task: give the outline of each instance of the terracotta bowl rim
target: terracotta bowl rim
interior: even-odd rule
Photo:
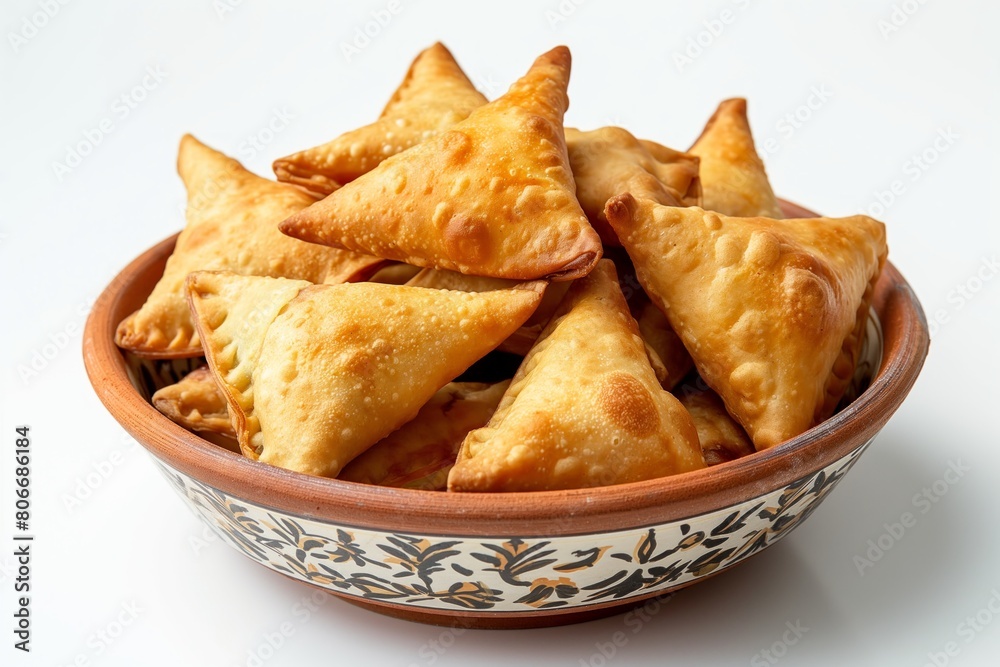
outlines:
[[[885,342],[881,366],[868,388],[856,400],[827,421],[773,448],[717,466],[672,477],[591,489],[490,494],[452,493],[389,488],[305,475],[250,460],[215,445],[174,424],[143,399],[128,378],[124,357],[113,341],[115,328],[127,312],[122,311],[122,300],[134,300],[136,280],[167,259],[176,239],[176,234],[154,246],[129,263],[103,291],[87,319],[83,342],[84,365],[97,395],[114,418],[157,459],[207,485],[257,505],[316,520],[389,532],[466,536],[501,535],[576,535],[630,529],[693,517],[746,501],[805,477],[837,461],[872,440],[905,398],[920,372],[929,347],[928,325],[922,307],[906,280],[888,261],[875,291],[873,306],[880,316]],[[816,217],[810,210],[782,201],[789,217]]]

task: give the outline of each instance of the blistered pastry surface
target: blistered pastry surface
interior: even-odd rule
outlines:
[[[590,487],[635,481],[693,470],[704,465],[692,421],[676,399],[661,388],[647,357],[645,346],[620,290],[612,263],[603,259],[591,274],[573,284],[550,322],[522,364],[488,425],[469,434],[449,478],[450,491],[524,491]]]
[[[282,223],[281,230],[297,238],[427,267],[449,269],[469,274],[524,280],[548,277],[566,279],[586,274],[601,255],[601,243],[577,202],[563,136],[562,117],[568,103],[569,52],[559,47],[537,59],[531,69],[504,96],[472,113],[468,119],[406,152],[387,159],[375,169]]]
[[[532,314],[541,298],[541,282],[479,294],[370,283],[326,285],[216,273],[198,273],[191,278],[189,287],[200,330],[206,335],[208,358],[216,378],[228,395],[241,448],[248,455],[271,464],[316,475],[336,476],[350,460],[414,417],[435,392],[504,340]]]
[[[732,216],[782,218],[782,213],[769,181],[762,161],[757,153],[747,117],[746,99],[731,99],[722,102],[689,152],[700,158],[700,176],[703,201],[701,205],[705,209]]]
[[[190,430],[198,432],[207,431],[218,433],[235,438],[236,434],[232,426],[225,396],[206,366],[194,370],[175,384],[164,387],[153,394],[152,403],[160,412],[176,423]]]
[[[769,447],[809,429],[829,402],[828,383],[846,342],[855,334],[868,286],[879,274],[886,255],[884,225],[864,216],[835,219],[774,220],[762,218],[731,218],[697,208],[673,208],[625,197],[609,202],[608,216],[635,264],[639,281],[665,314],[690,353],[705,381],[722,397],[730,413],[744,426],[758,449]]]
[[[567,127],[565,132],[568,154],[577,189],[576,194],[587,217],[606,245],[620,245],[604,214],[605,204],[611,197],[625,193],[652,200],[665,205],[690,206],[701,205],[701,190],[699,178],[699,158],[691,154],[676,151],[652,142],[639,140],[626,130],[618,127],[606,127],[586,132]]]
[[[188,191],[187,224],[179,237],[162,276],[140,310],[126,318],[117,329],[117,345],[135,352],[184,356],[201,355],[201,342],[191,320],[184,292],[184,279],[193,271],[230,271],[242,274],[301,279],[316,283],[352,280],[382,263],[376,258],[305,243],[282,234],[277,227],[283,219],[313,203],[315,199],[291,186],[266,180],[247,171],[236,161],[208,147],[187,134],[181,142],[177,168]]]
[[[410,148],[462,121],[475,109],[488,102],[474,87],[446,47],[439,43],[420,53],[412,64],[404,80],[374,123],[348,132],[324,144],[275,160],[274,170],[279,181],[293,183],[322,197],[371,170],[387,158]]]

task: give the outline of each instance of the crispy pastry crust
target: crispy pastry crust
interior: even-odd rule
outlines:
[[[468,274],[522,280],[541,278],[568,280],[587,274],[601,256],[603,246],[577,202],[566,150],[562,120],[568,101],[566,94],[571,59],[567,48],[559,47],[539,57],[528,72],[504,96],[477,110],[453,128],[383,162],[376,168],[280,224],[282,231],[296,238],[423,266],[453,270]]]
[[[687,390],[680,392],[678,396],[681,403],[690,414],[697,430],[702,451],[707,465],[711,466],[737,459],[755,452],[754,446],[743,429],[727,412],[721,399],[711,388],[702,390]]]
[[[343,480],[385,486],[444,491],[447,485],[447,477],[463,441],[469,431],[484,426],[493,414],[510,381],[492,384],[452,382],[439,390],[429,402],[422,407],[415,418],[387,436],[349,463],[338,476]]]
[[[767,177],[764,166],[756,151],[747,116],[747,100],[738,98],[723,101],[707,124],[702,134],[688,152],[701,158],[700,168],[703,208],[730,216],[743,217],[759,216],[779,219],[784,217]],[[645,196],[632,190],[634,197]]]
[[[691,154],[676,151],[652,142],[639,140],[626,130],[616,127],[606,127],[586,132],[567,127],[565,133],[569,159],[577,187],[577,197],[585,213],[605,245],[620,246],[619,242],[604,213],[605,204],[613,196],[628,192],[638,197],[645,197],[666,205],[685,206],[701,206],[701,189],[699,179],[699,158]]]
[[[700,468],[705,466],[691,418],[674,397],[660,387],[647,358],[645,348],[617,282],[614,265],[605,259],[586,277],[574,283],[541,336],[522,363],[489,424],[468,434],[447,482],[450,491],[527,491],[592,487],[643,480]]]
[[[329,142],[276,160],[272,166],[278,180],[299,186],[321,197],[328,195],[343,185],[370,171],[385,159],[418,144],[463,120],[475,109],[487,103],[487,99],[478,92],[445,46],[439,42],[419,54],[410,67],[403,81],[387,104],[376,122],[341,135]]]
[[[544,290],[543,297],[537,309],[527,321],[502,343],[498,346],[498,350],[522,356],[526,355],[551,317],[556,308],[569,288],[570,282],[547,283]],[[405,284],[411,286],[438,289],[447,289],[468,292],[481,292],[499,289],[508,289],[516,285],[516,281],[478,276],[471,276],[447,270],[424,269]]]
[[[181,141],[178,159],[178,171],[188,191],[187,225],[181,233],[163,274],[142,308],[124,319],[116,332],[116,344],[139,355],[164,358],[199,356],[203,351],[190,317],[183,289],[184,278],[191,272],[198,270],[225,270],[245,274],[303,279],[312,282],[340,282],[365,278],[384,262],[374,257],[304,243],[281,234],[276,227],[282,219],[314,202],[313,198],[294,187],[261,178],[244,169],[240,163],[206,146],[190,135],[185,135]]]
[[[605,257],[614,261],[621,290],[628,304],[630,312],[636,320],[641,335],[646,345],[648,357],[657,377],[664,389],[671,391],[694,367],[693,361],[664,315],[650,300],[637,280],[635,268],[625,251],[620,248],[612,248]]]
[[[261,428],[254,401],[253,374],[258,365],[266,331],[276,318],[300,292],[312,284],[305,281],[244,276],[220,272],[194,272],[186,280],[188,300],[194,320],[205,346],[205,354],[214,379],[225,395],[233,425],[243,454],[252,459],[258,459],[260,443],[252,442],[253,437],[258,439]]]
[[[339,479],[385,486],[445,491],[448,473],[468,432],[487,424],[509,383],[505,381],[495,384],[452,382],[441,389],[421,408],[416,417],[388,435],[348,464],[339,475]],[[190,373],[177,383],[160,389],[153,395],[153,404],[162,413],[176,423],[223,447],[240,452],[236,432],[231,424],[226,396],[217,384],[209,367],[202,367]]]
[[[414,417],[433,394],[506,338],[530,316],[540,302],[543,283],[537,282],[479,294],[370,283],[313,286],[305,282],[198,271],[188,278],[189,299],[213,374],[225,392],[242,452],[249,457],[299,472],[335,477],[350,460]]]
[[[231,423],[225,397],[215,381],[208,367],[203,366],[191,372],[175,384],[160,388],[152,397],[152,404],[163,414],[176,423],[191,431],[200,432],[212,432],[236,438],[236,434]]]
[[[633,260],[641,284],[681,338],[705,381],[721,396],[728,410],[748,432],[758,450],[773,446],[804,431],[829,416],[846,387],[857,356],[871,292],[887,255],[884,225],[865,216],[790,220],[758,218],[731,218],[697,208],[673,208],[623,195],[608,202],[607,216]]]
[[[651,352],[650,356],[655,370],[657,360],[662,367],[662,375],[659,371],[657,376],[664,389],[671,391],[694,367],[694,363],[679,337],[672,329],[665,315],[649,299],[645,299],[640,307],[636,318],[640,334]]]

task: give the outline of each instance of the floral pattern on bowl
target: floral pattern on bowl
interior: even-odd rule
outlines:
[[[867,443],[844,458],[781,489],[737,505],[681,521],[596,535],[525,537],[513,535],[470,538],[379,531],[313,520],[269,509],[216,490],[161,463],[157,465],[194,512],[232,546],[254,560],[278,572],[346,596],[426,608],[503,611],[573,608],[665,592],[730,566],[776,542],[804,520],[833,489],[867,447]]]

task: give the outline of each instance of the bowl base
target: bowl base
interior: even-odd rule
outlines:
[[[588,622],[616,615],[644,605],[646,601],[629,601],[605,607],[576,611],[556,612],[551,614],[511,613],[507,615],[500,613],[490,613],[478,616],[475,612],[454,612],[417,609],[383,604],[347,596],[341,596],[331,592],[330,594],[359,607],[391,617],[425,624],[452,628],[498,630],[509,630],[551,627]]]
[[[449,628],[496,630],[511,630],[554,627],[588,622],[631,612],[649,617],[658,613],[661,607],[669,602],[673,595],[682,589],[728,570],[739,563],[734,563],[702,577],[672,588],[647,595],[595,605],[582,610],[560,610],[525,612],[478,612],[474,610],[446,610],[424,609],[363,599],[353,596],[340,594],[321,587],[316,588],[344,601],[367,610],[398,619]]]

